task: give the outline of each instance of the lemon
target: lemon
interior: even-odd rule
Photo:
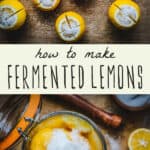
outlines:
[[[22,3],[17,0],[1,0],[0,3],[0,28],[4,30],[16,30],[20,28],[24,23],[26,19],[26,13],[25,8]]]
[[[52,135],[52,130],[48,128],[44,128],[46,129],[43,129],[37,132],[32,138],[32,140],[30,146],[30,150],[45,150],[49,142]]]
[[[141,15],[141,13],[139,5],[132,0],[117,0],[112,3],[112,4],[109,8],[108,15],[110,20],[113,24],[115,26],[120,29],[129,29],[135,26],[139,22]]]
[[[43,11],[52,11],[56,9],[60,3],[61,0],[33,0],[33,2],[37,8],[38,8]]]
[[[141,128],[139,129],[138,129],[132,132],[129,138],[128,142],[129,150],[150,150],[150,131],[149,129]]]
[[[87,134],[90,133],[92,128],[91,128],[90,124],[83,120],[79,118],[70,116],[65,116],[64,115],[63,120],[67,127],[68,125],[68,128],[72,129],[75,128],[76,128],[80,131],[78,132],[85,133],[86,134],[87,132]]]
[[[69,12],[66,12],[62,14],[57,18],[55,26],[56,28],[56,30],[58,34],[61,39],[67,42],[74,42],[79,40],[83,35],[85,31],[85,22],[83,18],[80,14],[77,13],[72,11],[67,11]]]

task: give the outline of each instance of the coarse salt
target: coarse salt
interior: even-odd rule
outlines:
[[[67,132],[67,133],[62,129],[54,129],[52,135],[52,136],[49,143],[47,147],[47,150],[90,150],[90,146],[88,140],[80,135],[79,131],[74,129],[74,130],[70,131],[72,132]]]
[[[40,0],[43,5],[49,7],[47,6],[52,6],[54,2],[54,0]]]
[[[11,14],[15,12],[13,9],[13,8],[6,6],[2,7],[0,7],[0,27],[5,28],[9,28],[13,26],[16,22],[17,21],[17,17],[18,16],[14,15],[10,17]]]

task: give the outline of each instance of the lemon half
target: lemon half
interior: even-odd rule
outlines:
[[[0,28],[4,30],[16,30],[20,28],[24,23],[26,19],[26,13],[25,8],[22,3],[17,0],[4,0],[0,1]]]
[[[129,138],[128,142],[129,150],[150,150],[150,131],[149,129],[141,128],[142,129],[138,129],[132,132]]]
[[[83,35],[85,31],[85,22],[83,18],[80,14],[79,14],[75,12],[69,11],[67,12],[66,12],[61,15],[57,18],[55,26],[56,28],[56,30],[58,34],[61,39],[67,42],[74,42],[79,40]]]
[[[33,0],[34,3],[36,7],[43,11],[52,11],[56,9],[60,3],[61,0]]]
[[[138,4],[131,0],[117,0],[110,6],[108,14],[109,16],[110,21],[118,28],[121,29],[129,29],[133,27],[139,22],[141,15],[141,13],[140,8]]]

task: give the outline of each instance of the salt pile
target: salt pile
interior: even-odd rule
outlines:
[[[71,132],[67,132],[62,129],[54,129],[54,131],[53,131],[51,139],[47,147],[47,150],[90,150],[90,146],[88,140],[81,136],[78,130],[72,130]]]
[[[53,5],[54,1],[55,0],[41,0],[41,3],[45,6],[49,6]]]

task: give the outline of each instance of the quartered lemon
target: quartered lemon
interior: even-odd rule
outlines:
[[[1,0],[0,3],[0,28],[4,30],[16,30],[20,28],[24,23],[26,19],[26,13],[25,8],[22,3],[17,0]]]
[[[131,133],[131,134],[128,141],[129,150],[150,150],[150,130],[148,129],[140,128],[142,129],[138,129]]]
[[[117,0],[112,3],[112,4],[109,8],[108,14],[109,16],[110,21],[115,25],[113,26],[115,26],[120,29],[129,29],[135,26],[139,22],[141,15],[141,13],[139,5],[132,0]]]
[[[74,42],[79,40],[83,35],[85,31],[85,22],[83,18],[80,14],[77,13],[72,11],[67,11],[69,12],[66,12],[61,15],[57,18],[55,26],[56,28],[56,30],[58,34],[61,39],[67,42]]]

